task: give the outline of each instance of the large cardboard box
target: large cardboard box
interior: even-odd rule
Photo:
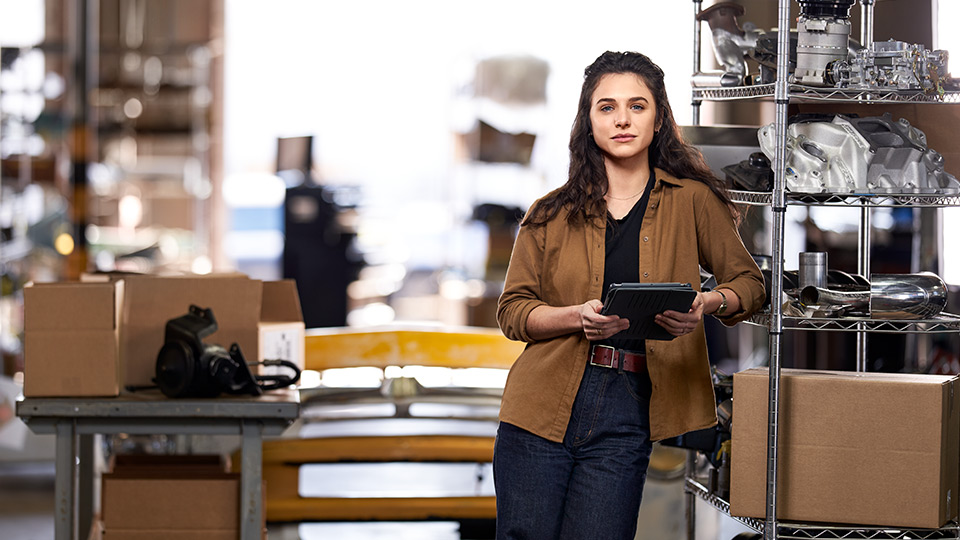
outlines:
[[[24,395],[28,397],[74,397],[117,396],[120,389],[120,374],[118,344],[118,322],[124,287],[122,282],[102,283],[60,282],[30,285],[24,288]]]
[[[112,471],[102,475],[101,501],[101,519],[97,525],[103,540],[235,540],[239,535],[240,503],[240,474],[227,472],[228,462],[218,455],[127,455],[115,457],[112,461]],[[261,519],[262,537],[266,539],[265,514]]]
[[[960,400],[957,376],[811,371],[785,369],[781,371],[777,518],[785,521],[842,523],[899,527],[938,528],[957,515],[960,450]],[[769,378],[766,367],[735,373],[731,469],[730,512],[736,516],[764,518],[766,510],[766,488]]]
[[[204,338],[205,343],[221,345],[228,348],[234,343],[238,343],[246,359],[252,362],[258,350],[258,325],[261,309],[262,283],[241,274],[160,277],[156,276],[123,276],[125,288],[120,337],[121,374],[124,386],[150,386],[155,375],[157,355],[164,342],[165,327],[168,320],[185,315],[191,304],[212,309],[219,330]]]
[[[236,537],[239,526],[239,502],[240,474],[226,472],[223,460],[218,456],[175,455],[167,456],[118,456],[113,462],[112,472],[102,474],[101,511],[105,538],[155,538],[159,533],[174,534],[177,539],[184,533],[204,533],[205,537]]]

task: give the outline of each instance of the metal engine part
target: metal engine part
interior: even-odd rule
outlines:
[[[851,28],[849,17],[850,8],[856,0],[799,0],[800,14],[797,24],[798,37],[797,46],[797,62],[795,71],[790,78],[790,82],[811,86],[833,86],[828,73],[830,65],[838,61],[845,61],[848,57],[848,45]]]
[[[873,43],[872,47],[858,50],[847,60],[839,60],[830,65],[828,71],[828,82],[838,87],[865,89],[921,90],[926,93],[942,94],[949,75],[947,67],[948,53],[944,50],[927,50],[923,45],[891,40]]]
[[[715,57],[724,70],[718,73],[702,72],[694,75],[693,82],[695,86],[738,86],[742,84],[747,72],[746,56],[752,53],[760,33],[754,24],[747,22],[740,26],[736,18],[746,13],[744,7],[734,2],[719,2],[701,11],[697,17],[698,22],[706,21],[711,28]]]
[[[753,152],[747,159],[735,164],[728,165],[722,168],[727,180],[732,187],[749,191],[764,192],[772,190],[774,178],[769,159],[762,152]]]
[[[927,319],[939,315],[947,305],[947,286],[939,276],[929,271],[915,274],[871,274],[870,290],[845,291],[809,286],[799,291],[799,301],[806,306],[826,306],[836,308],[847,308],[853,311],[867,312],[872,319],[893,319],[900,320]]]
[[[960,184],[955,177],[944,170],[943,157],[936,151],[927,147],[924,133],[904,119],[894,122],[887,112],[881,117],[850,118],[842,115],[833,116],[832,121],[795,121],[788,126],[787,134],[785,186],[788,190],[801,193],[932,194],[960,194]],[[762,151],[770,160],[774,158],[776,144],[774,123],[759,128],[758,137]]]

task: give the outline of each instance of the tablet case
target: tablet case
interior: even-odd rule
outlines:
[[[654,321],[654,316],[667,310],[685,312],[689,310],[696,294],[689,283],[615,283],[610,285],[601,314],[608,315],[614,314],[630,320],[630,327],[614,336],[615,339],[636,339],[671,340],[676,338]]]

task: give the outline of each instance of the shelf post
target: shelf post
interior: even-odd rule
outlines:
[[[858,273],[869,281],[870,277],[871,229],[871,208],[866,205],[861,208],[858,243]],[[865,331],[865,323],[858,323],[856,337],[856,371],[862,373],[867,371],[867,352],[868,336]]]
[[[773,218],[772,247],[771,317],[769,331],[769,391],[766,506],[764,540],[775,540],[778,536],[777,513],[778,447],[781,357],[783,324],[781,299],[783,290],[782,280],[784,263],[783,248],[784,222],[786,210],[785,197],[785,183],[787,127],[789,96],[788,92],[790,19],[790,5],[788,0],[780,0],[778,11],[778,38],[777,77],[775,87],[776,118],[775,123],[776,150],[774,158],[774,183],[771,202]]]
[[[702,0],[693,0],[694,6],[693,56],[693,74],[700,73],[701,69],[701,23],[698,18],[701,12]],[[691,124],[695,126],[700,126],[700,116],[702,101],[696,97],[696,93],[694,90],[691,104],[692,106],[692,117]]]

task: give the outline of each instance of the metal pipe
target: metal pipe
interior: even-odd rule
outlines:
[[[861,44],[864,48],[868,49],[872,48],[873,43],[874,27],[873,23],[874,13],[874,0],[860,0],[861,4]]]
[[[691,80],[691,84],[695,87],[736,87],[741,85],[742,81],[741,77],[734,73],[722,72],[698,72],[693,73]]]
[[[946,306],[948,293],[946,284],[938,275],[931,272],[922,272],[914,274],[875,274],[870,277],[870,290],[854,291],[843,291],[813,286],[808,286],[801,289],[799,297],[801,303],[805,305],[819,305],[849,307],[869,312],[871,319],[892,319],[903,320],[931,318],[941,313]]]

